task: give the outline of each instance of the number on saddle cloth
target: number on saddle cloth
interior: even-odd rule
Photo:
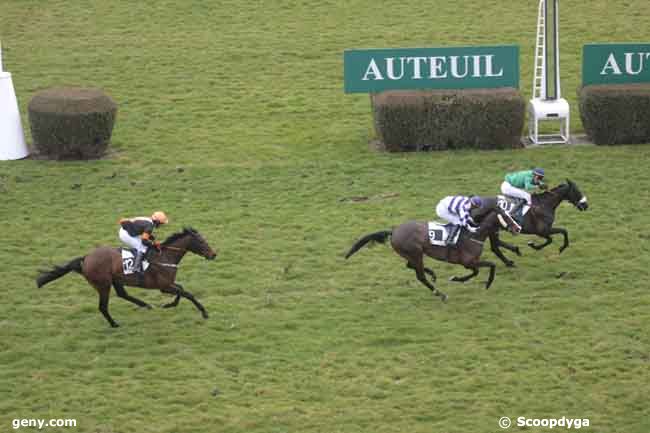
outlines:
[[[123,271],[124,275],[129,275],[135,272],[134,264],[135,266],[135,259],[136,253],[135,249],[121,248],[122,262]],[[149,266],[149,262],[143,257],[142,266],[143,271],[147,270]]]
[[[520,198],[508,196],[500,195],[497,198],[497,206],[506,212],[512,217],[521,225],[523,218],[530,208],[527,204],[525,204],[525,200]],[[519,205],[518,211],[514,214],[511,212]],[[522,206],[519,206],[523,201],[524,203]]]
[[[451,223],[445,224],[440,223],[432,221],[428,223],[428,230],[429,240],[432,245],[439,246],[444,246],[455,245],[459,237],[461,230],[454,230],[457,226]],[[453,232],[453,238],[448,242],[448,238]]]

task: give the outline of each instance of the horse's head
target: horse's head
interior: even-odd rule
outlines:
[[[191,228],[185,230],[188,231],[191,237],[191,239],[187,249],[191,252],[201,256],[209,260],[213,260],[216,258],[217,254],[209,245],[204,237],[197,231]]]
[[[586,196],[582,194],[582,193],[576,184],[572,180],[567,179],[568,189],[566,193],[567,200],[575,206],[578,210],[583,211],[588,210],[588,202]]]
[[[212,260],[216,258],[217,254],[208,244],[204,237],[198,232],[192,228],[185,227],[183,231],[172,235],[163,242],[162,246],[165,247],[185,250],[204,257],[209,260]]]

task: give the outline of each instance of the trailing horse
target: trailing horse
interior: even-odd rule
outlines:
[[[347,259],[368,243],[375,242],[384,243],[390,238],[392,247],[397,254],[406,259],[408,268],[414,270],[418,280],[432,291],[434,295],[441,297],[443,302],[447,300],[447,295],[435,288],[433,284],[436,280],[436,276],[433,270],[425,267],[423,259],[425,255],[441,261],[462,265],[473,272],[463,277],[452,277],[450,281],[464,282],[477,275],[481,267],[490,267],[490,274],[485,288],[488,289],[494,280],[495,270],[495,263],[480,260],[484,241],[491,234],[499,230],[500,226],[499,215],[503,218],[507,227],[512,230],[514,222],[509,215],[499,208],[493,208],[484,218],[477,232],[472,233],[463,228],[455,246],[444,246],[434,245],[430,242],[428,225],[424,222],[410,221],[400,225],[391,231],[380,231],[364,236],[353,245],[345,257]],[[431,275],[432,283],[427,279],[426,274]]]
[[[566,183],[561,184],[551,190],[532,195],[532,205],[530,210],[523,216],[521,234],[533,234],[543,238],[547,241],[538,245],[531,241],[527,242],[529,246],[536,250],[541,250],[552,242],[552,234],[563,234],[563,243],[559,250],[561,254],[569,245],[568,233],[566,229],[553,226],[556,208],[563,201],[568,201],[580,211],[585,211],[589,207],[587,199],[575,183],[568,179]],[[514,262],[505,257],[499,247],[503,247],[517,254],[522,255],[518,247],[504,242],[499,239],[498,231],[489,235],[491,250],[508,266],[514,266]],[[496,203],[496,198],[483,198],[493,207]],[[480,216],[472,215],[480,220]]]
[[[110,315],[108,311],[109,298],[111,285],[115,288],[116,295],[141,307],[151,309],[150,305],[139,299],[131,296],[125,290],[125,285],[134,286],[150,289],[158,289],[162,292],[176,295],[175,299],[162,307],[167,308],[177,306],[181,297],[189,299],[201,313],[204,318],[209,317],[203,305],[179,284],[175,282],[178,265],[188,251],[201,256],[209,260],[215,259],[217,254],[208,244],[201,234],[191,228],[186,228],[181,232],[173,234],[160,245],[160,250],[154,251],[150,261],[150,265],[140,280],[135,274],[124,274],[121,248],[99,247],[83,257],[78,257],[63,265],[55,267],[48,271],[42,271],[36,280],[37,286],[40,287],[73,271],[83,275],[86,279],[97,291],[99,295],[99,310],[113,328],[119,326]]]

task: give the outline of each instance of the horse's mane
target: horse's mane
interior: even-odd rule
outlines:
[[[182,231],[173,234],[163,241],[161,245],[166,246],[185,236],[197,233],[196,230],[190,227],[184,227]]]

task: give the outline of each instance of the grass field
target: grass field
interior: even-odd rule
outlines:
[[[97,2],[6,0],[0,9],[0,29],[5,69],[12,73],[29,141],[27,103],[36,90],[66,84],[102,87],[120,106],[110,157],[92,162],[13,161],[0,163],[2,303],[0,307],[0,432],[12,431],[12,420],[24,418],[75,418],[78,427],[46,430],[90,433],[299,432],[433,432],[437,433],[498,432],[498,418],[589,418],[588,433],[647,433],[650,429],[650,352],[649,233],[645,208],[650,201],[649,146],[563,146],[512,151],[381,154],[367,146],[373,135],[368,96],[343,94],[342,52],[345,48],[443,46],[513,43],[521,46],[522,92],[529,96],[537,2],[468,2],[379,4],[368,1],[233,2]],[[451,297],[446,305],[433,298],[389,247],[366,248],[346,262],[342,255],[362,235],[414,219],[432,219],[437,200],[451,193],[494,194],[506,170],[543,166],[552,185],[571,177],[589,198],[590,210],[581,214],[566,202],[558,210],[557,225],[568,229],[572,245],[560,256],[557,241],[540,253],[526,248],[515,270],[499,265],[492,289],[483,290],[486,273],[461,286],[446,279],[464,269],[429,261],[439,276],[438,286]],[[166,210],[172,223],[159,231],[161,239],[188,225],[198,229],[220,253],[216,263],[189,254],[180,266],[179,281],[204,304],[212,317],[204,321],[187,300],[173,310],[140,310],[113,295],[110,309],[120,328],[111,329],[97,309],[97,294],[77,275],[69,275],[39,290],[34,285],[37,269],[67,261],[103,244],[118,245],[116,219],[158,210]],[[580,54],[584,42],[648,41],[648,1],[565,1],[561,4],[563,89],[572,106],[574,133],[581,130],[575,95],[580,79]],[[169,300],[161,293],[132,288],[129,293],[157,306]],[[550,429],[512,427],[510,431],[544,432]],[[505,238],[525,248],[526,238]]]

